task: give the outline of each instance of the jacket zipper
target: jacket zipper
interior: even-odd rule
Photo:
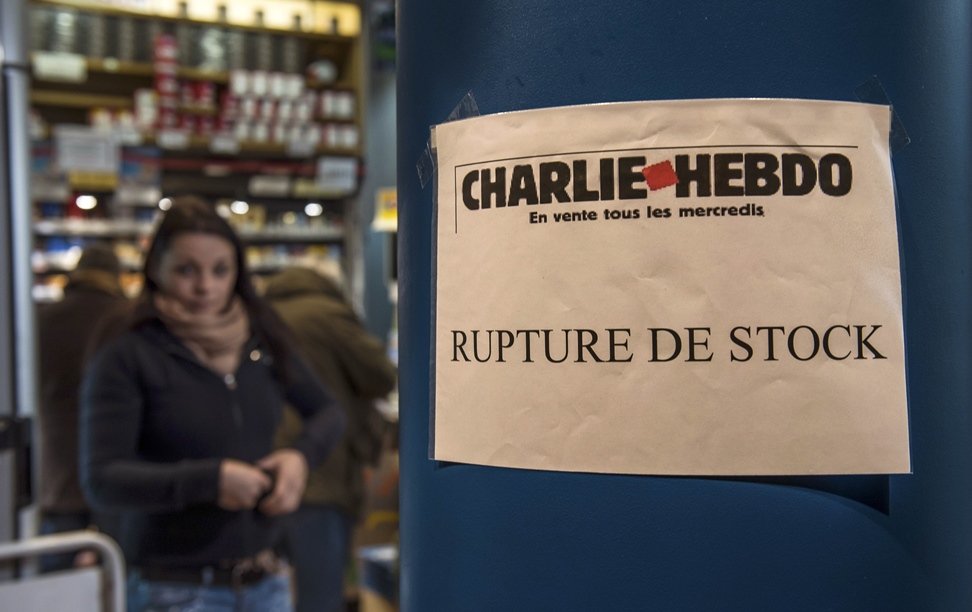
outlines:
[[[231,410],[238,434],[238,442],[239,450],[242,451],[243,445],[243,418],[241,409],[236,392],[238,385],[237,380],[234,374],[230,373],[223,376],[223,381],[229,393]],[[252,542],[255,535],[253,529],[252,517],[254,512],[253,510],[243,512],[248,515],[242,526],[242,539],[244,543],[243,550],[251,551],[253,547]]]
[[[238,429],[242,431],[243,423],[243,419],[241,409],[237,400],[237,396],[235,392],[237,388],[237,382],[234,374],[226,374],[223,378],[224,383],[230,392],[230,402],[234,421]]]

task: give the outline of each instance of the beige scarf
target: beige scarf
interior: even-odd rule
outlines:
[[[170,331],[184,343],[203,364],[221,375],[234,374],[239,366],[243,346],[250,336],[249,317],[239,296],[235,296],[226,309],[218,313],[198,315],[189,312],[175,299],[156,293],[153,301],[162,321]]]

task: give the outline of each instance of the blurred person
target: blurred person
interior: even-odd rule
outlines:
[[[103,347],[86,373],[81,396],[81,485],[94,508],[122,514],[116,533],[129,567],[128,590],[129,611],[272,612],[292,610],[288,567],[275,550],[281,535],[282,517],[298,507],[309,467],[318,464],[338,442],[344,430],[345,415],[306,364],[290,347],[289,330],[255,293],[245,266],[244,250],[238,236],[210,204],[196,197],[175,198],[155,232],[144,261],[145,283],[126,330]],[[305,419],[301,435],[288,446],[274,450],[273,437],[287,402]]]
[[[362,513],[364,498],[364,467],[378,462],[387,425],[372,402],[389,394],[396,384],[396,368],[387,357],[382,343],[368,333],[346,299],[338,282],[333,277],[303,268],[290,268],[272,277],[267,282],[265,296],[294,333],[299,347],[315,371],[347,413],[348,427],[340,443],[324,464],[311,472],[300,508],[288,519],[286,530],[288,550],[294,563],[298,612],[335,612],[344,609],[344,571],[349,561],[352,529]],[[289,409],[278,437],[278,444],[286,444],[301,434],[300,422]]]
[[[39,305],[37,312],[37,330],[39,365],[39,395],[38,418],[40,441],[39,507],[40,511],[40,534],[45,535],[87,529],[91,524],[91,514],[82,492],[78,475],[78,401],[83,369],[99,321],[124,309],[130,303],[124,296],[120,282],[121,265],[111,246],[94,243],[83,250],[76,267],[69,275],[62,301]],[[47,572],[66,569],[75,564],[75,554],[44,555],[40,559],[40,571]]]

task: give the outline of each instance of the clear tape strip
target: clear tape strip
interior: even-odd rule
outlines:
[[[911,139],[901,120],[890,101],[886,91],[877,76],[875,75],[855,88],[855,94],[861,102],[891,106],[891,122],[889,138],[889,145],[892,153],[896,153],[909,144]]]
[[[420,155],[416,165],[421,187],[424,189],[434,176],[436,163],[435,157],[434,130],[433,126],[424,150]],[[470,117],[479,116],[480,112],[478,105],[472,92],[467,92],[446,118],[444,122],[449,122]]]

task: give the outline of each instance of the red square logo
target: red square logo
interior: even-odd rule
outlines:
[[[642,173],[650,190],[653,191],[668,187],[678,183],[678,178],[673,167],[671,162],[666,160],[655,164],[648,165],[642,169]]]

